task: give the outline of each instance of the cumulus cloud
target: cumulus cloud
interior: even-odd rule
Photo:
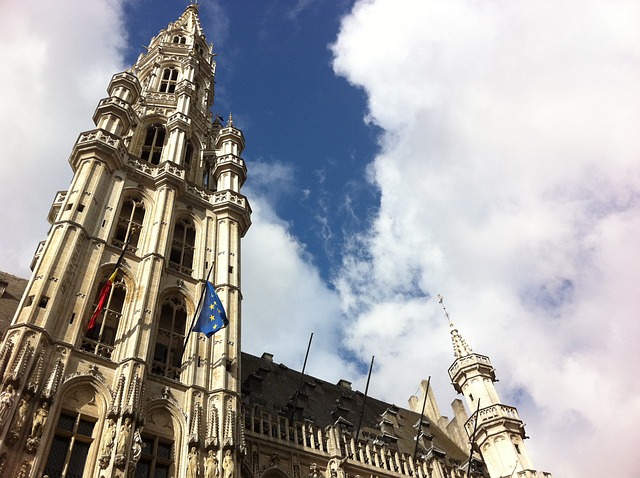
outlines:
[[[370,168],[371,179],[381,192],[381,205],[372,229],[353,238],[336,279],[344,310],[354,317],[347,340],[356,352],[380,344],[377,393],[400,402],[397,390],[409,390],[422,376],[432,372],[440,400],[450,391],[445,371],[452,361],[443,313],[433,296],[441,291],[457,325],[476,351],[490,355],[502,380],[498,386],[504,402],[517,404],[527,424],[534,464],[559,476],[601,476],[638,471],[632,448],[633,425],[640,420],[639,386],[627,378],[640,372],[638,354],[630,339],[639,336],[637,317],[640,301],[632,289],[639,279],[640,189],[640,81],[639,6],[626,1],[510,1],[422,0],[414,2],[360,1],[343,21],[334,49],[334,71],[368,93],[368,121],[383,129],[382,150]],[[383,380],[393,371],[394,381]]]
[[[3,139],[0,201],[3,205],[0,215],[4,230],[0,238],[4,269],[25,277],[38,241],[45,239],[47,231],[44,221],[56,191],[66,189],[71,178],[71,172],[66,161],[79,132],[93,128],[91,118],[99,99],[106,96],[106,87],[112,74],[123,69],[123,53],[127,38],[123,23],[121,1],[95,1],[39,2],[35,0],[9,1],[0,3],[0,15],[5,23],[5,31],[0,40],[0,86],[3,92],[3,109],[11,114],[0,114],[0,135]],[[23,241],[16,241],[14,237],[22,237]]]
[[[341,378],[349,379],[356,374],[354,367],[341,358],[339,346],[342,332],[340,302],[337,292],[331,289],[324,283],[304,247],[290,232],[286,223],[279,219],[271,204],[255,192],[251,195],[252,215],[252,225],[243,242],[242,266],[243,270],[242,294],[248,298],[243,304],[243,350],[259,356],[264,352],[275,353],[274,360],[301,370],[310,334],[314,335],[307,373],[336,383]]]

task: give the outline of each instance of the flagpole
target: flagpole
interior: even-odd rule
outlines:
[[[471,478],[470,471],[471,473],[471,465],[475,440],[476,433],[479,419],[480,399],[479,397],[476,412],[476,417],[474,425],[474,428],[471,439],[471,443],[469,457],[469,461],[467,471],[467,478]]]
[[[299,385],[294,395],[293,407],[291,414],[290,422],[294,422],[293,421],[295,415],[295,411],[297,404],[298,396],[301,389],[304,381],[304,377],[307,361],[311,345],[314,333],[312,332],[310,336],[306,353],[301,374],[301,377]]]
[[[430,376],[428,377],[427,386],[425,392],[422,409],[420,417],[420,420],[418,424],[418,434],[416,437],[416,445],[414,450],[413,459],[415,461],[418,449],[418,445],[419,439],[422,434],[422,423],[426,404],[430,386]]]
[[[198,303],[190,326],[186,335],[184,343],[181,352],[180,363],[182,367],[182,362],[185,350],[192,331],[198,316],[199,310],[202,304],[203,297],[206,290],[206,283],[208,282],[215,263],[212,263],[211,267],[210,267],[206,277]]]
[[[371,375],[374,362],[375,356],[372,356],[366,385],[365,390],[359,421],[356,435],[354,443],[354,447],[358,447],[358,440],[361,427],[364,413],[365,406]]]

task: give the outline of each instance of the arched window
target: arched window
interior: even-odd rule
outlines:
[[[183,297],[178,296],[171,296],[165,300],[161,307],[155,346],[152,367],[153,373],[174,379],[179,379],[180,375],[180,370],[187,318],[187,311]]]
[[[52,442],[49,449],[49,453],[44,471],[45,476],[60,477],[65,470],[67,477],[83,477],[85,467],[92,442],[96,418],[72,411],[62,411],[59,417]]]
[[[128,251],[136,252],[140,235],[144,221],[145,211],[145,205],[139,197],[130,197],[124,199],[117,222],[116,231],[112,244],[118,247],[123,247],[128,238],[129,240]]]
[[[135,478],[167,478],[172,476],[176,476],[175,469],[175,457],[176,451],[174,446],[175,434],[175,424],[170,412],[163,407],[154,407],[145,412],[145,425],[144,430],[141,435],[144,444],[141,455],[135,470]]]
[[[143,447],[140,459],[136,467],[135,474],[135,478],[168,478],[173,464],[173,443],[161,437],[147,433],[142,433],[142,440],[145,446]]]
[[[95,326],[90,330],[88,330],[82,341],[82,349],[88,352],[105,357],[110,359],[113,352],[118,326],[121,321],[122,312],[126,297],[126,287],[124,281],[121,276],[116,278],[110,290],[105,304],[103,310],[96,320]],[[91,316],[95,310],[99,300],[103,287],[107,280],[106,276],[100,283],[96,291],[91,310],[88,312]]]
[[[192,272],[193,260],[195,249],[195,227],[192,221],[186,218],[181,218],[175,222],[174,231],[169,260],[169,267],[180,272],[191,275]]]
[[[147,130],[144,144],[142,148],[141,158],[146,161],[150,162],[153,164],[159,164],[163,146],[165,137],[165,129],[163,125],[159,124],[153,124],[148,127]]]
[[[179,71],[175,68],[172,67],[164,69],[160,85],[160,92],[169,93],[174,93],[177,84],[178,72]]]

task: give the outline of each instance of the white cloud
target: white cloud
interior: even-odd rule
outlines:
[[[99,99],[106,96],[106,89],[111,75],[123,69],[122,52],[127,41],[122,21],[122,1],[86,1],[46,2],[27,0],[19,2],[4,2],[0,4],[0,14],[6,26],[0,42],[0,87],[3,92],[3,109],[12,113],[0,115],[0,135],[3,139],[2,150],[2,176],[0,180],[0,219],[5,228],[0,238],[4,270],[25,276],[38,241],[46,238],[47,229],[43,221],[57,190],[67,189],[72,174],[65,162],[79,132],[94,128],[91,118]],[[14,237],[22,237],[23,241],[15,241]]]
[[[434,373],[435,390],[440,399],[448,394],[446,371],[451,359],[442,310],[422,296],[442,292],[461,331],[477,352],[490,355],[502,380],[498,386],[504,402],[518,401],[532,439],[528,444],[536,465],[559,476],[595,477],[640,471],[633,457],[633,425],[640,420],[639,386],[630,378],[640,372],[640,358],[632,339],[640,337],[637,321],[640,300],[633,290],[640,275],[640,165],[640,81],[640,6],[630,2],[514,1],[419,0],[415,2],[359,1],[344,22],[334,47],[336,72],[367,92],[370,110],[366,119],[384,129],[383,149],[370,170],[381,193],[381,207],[373,228],[354,240],[336,281],[346,311],[356,316],[349,330],[349,344],[358,351],[384,343],[384,350],[376,354],[379,366],[378,393],[400,402],[424,374]]]
[[[322,280],[304,248],[290,233],[286,224],[278,219],[269,202],[254,193],[251,197],[253,211],[251,228],[244,239],[242,260],[243,274],[242,291],[246,299],[243,303],[243,350],[259,356],[264,352],[275,353],[274,361],[301,370],[310,334],[315,333],[309,359],[307,373],[335,383],[341,378],[349,379],[356,374],[352,367],[344,362],[338,355],[342,330],[340,303],[337,292],[330,289]]]
[[[310,332],[316,332],[308,372],[327,380],[352,379],[357,373],[340,359],[341,309],[354,319],[348,324],[346,342],[366,364],[374,353],[377,361],[370,393],[402,404],[424,376],[430,374],[442,406],[454,396],[445,373],[452,359],[443,312],[426,294],[443,293],[453,318],[476,351],[490,355],[502,381],[497,385],[505,403],[517,403],[527,424],[534,464],[559,476],[591,478],[638,471],[633,452],[634,424],[640,421],[640,386],[633,379],[640,371],[637,285],[640,281],[639,245],[640,74],[639,5],[620,1],[509,1],[423,0],[403,3],[378,0],[357,3],[345,22],[335,47],[337,71],[368,92],[370,112],[367,119],[384,129],[382,153],[366,172],[381,191],[381,209],[372,229],[351,240],[333,291],[322,281],[307,252],[272,208],[274,197],[248,194],[254,208],[253,225],[243,243],[244,349],[253,353],[274,352],[276,361],[300,368]],[[38,240],[47,235],[43,220],[56,190],[67,188],[72,173],[65,161],[79,132],[93,127],[90,118],[113,73],[123,69],[125,37],[121,1],[28,2],[0,2],[0,15],[7,26],[0,42],[0,82],[6,114],[0,116],[3,151],[0,181],[2,269],[24,276]],[[276,179],[287,182],[292,172],[283,166]]]

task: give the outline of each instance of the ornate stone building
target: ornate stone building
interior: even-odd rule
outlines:
[[[241,353],[241,239],[250,226],[251,207],[241,191],[247,172],[243,158],[244,136],[229,117],[226,122],[212,118],[215,68],[212,45],[206,42],[195,5],[189,5],[179,19],[160,32],[130,70],[115,74],[94,114],[95,129],[81,133],[68,159],[74,174],[68,190],[57,193],[49,215],[51,226],[47,239],[41,243],[31,265],[33,273],[28,282],[5,274],[0,275],[0,324],[3,334],[0,356],[0,477],[31,477],[320,478],[374,477],[467,478],[470,432],[477,427],[476,453],[471,468],[471,477],[550,476],[533,470],[523,442],[524,428],[515,409],[501,404],[493,386],[495,376],[488,357],[472,353],[455,328],[451,328],[456,359],[449,372],[457,390],[463,393],[471,411],[479,398],[484,405],[469,418],[461,401],[454,401],[452,421],[440,415],[433,393],[422,383],[427,407],[422,415],[422,398],[412,397],[406,409],[365,396],[344,380],[334,385],[293,371],[264,354],[261,358]],[[208,339],[202,334],[188,334],[205,280],[213,282],[230,318],[228,326]],[[102,294],[105,307],[91,330],[86,327]],[[104,296],[103,287],[116,268],[115,282]]]

